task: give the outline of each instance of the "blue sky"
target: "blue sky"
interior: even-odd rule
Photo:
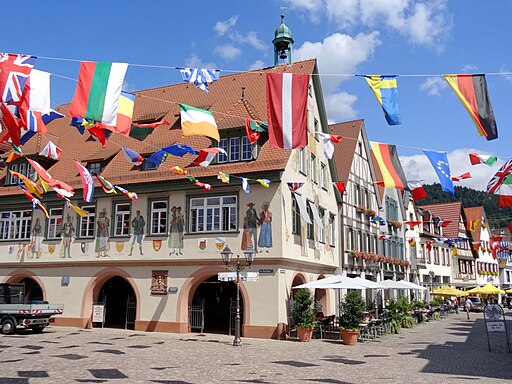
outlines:
[[[149,1],[27,1],[22,6],[13,1],[3,4],[3,15],[14,15],[4,20],[4,37],[0,48],[2,52],[33,54],[40,57],[35,67],[58,75],[52,77],[52,100],[55,105],[71,101],[76,83],[58,76],[77,79],[79,62],[43,59],[47,57],[79,60],[127,62],[131,64],[170,66],[212,67],[223,70],[244,71],[273,65],[273,34],[280,21],[280,6],[287,6],[285,22],[292,30],[294,41],[294,61],[317,57],[320,72],[328,75],[321,78],[330,122],[364,118],[370,140],[396,144],[408,177],[436,181],[435,173],[419,148],[447,151],[453,177],[471,170],[474,178],[459,184],[482,189],[497,167],[470,166],[467,153],[471,151],[497,155],[502,161],[509,157],[508,145],[512,139],[512,116],[508,113],[511,103],[512,75],[487,75],[487,82],[499,132],[499,139],[489,142],[478,136],[475,126],[462,105],[440,76],[400,76],[398,81],[402,126],[388,126],[376,101],[364,79],[342,76],[346,74],[382,74],[415,75],[454,73],[495,73],[512,72],[512,57],[508,17],[512,14],[512,1],[496,0],[490,3],[474,0],[461,2],[442,0],[419,1],[405,0],[271,0],[224,2],[195,1],[191,4],[159,0]],[[135,90],[167,85],[181,81],[177,70],[130,66],[126,78],[126,89]]]

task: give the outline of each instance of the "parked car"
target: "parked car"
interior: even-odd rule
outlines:
[[[472,296],[471,296],[467,298],[470,300],[471,300],[472,304],[473,304],[470,311],[475,312],[483,312],[484,306],[485,308],[485,303],[483,302],[482,301],[480,297]]]

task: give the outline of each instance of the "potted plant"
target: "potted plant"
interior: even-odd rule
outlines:
[[[350,291],[345,296],[344,302],[340,304],[340,308],[341,316],[339,321],[342,340],[345,345],[356,345],[359,334],[360,326],[364,317],[365,305],[360,293],[357,291]]]
[[[296,328],[299,341],[303,342],[307,342],[311,340],[312,335],[315,325],[315,317],[312,293],[309,288],[301,288],[295,292],[294,301],[294,305],[291,316]]]

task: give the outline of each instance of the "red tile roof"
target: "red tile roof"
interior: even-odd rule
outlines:
[[[99,143],[90,139],[89,134],[80,135],[76,128],[69,126],[70,118],[57,119],[48,125],[49,133],[32,138],[22,149],[25,155],[37,154],[50,140],[63,150],[61,158],[47,170],[55,178],[63,181],[76,188],[81,188],[81,182],[72,160],[76,159],[84,163],[88,161],[99,161],[111,158],[101,175],[114,184],[125,185],[184,179],[168,170],[173,166],[188,168],[190,174],[199,179],[207,177],[212,178],[216,176],[218,171],[235,174],[267,174],[284,170],[287,164],[291,150],[271,149],[268,140],[262,146],[257,160],[240,163],[232,163],[212,165],[207,168],[191,165],[196,156],[173,157],[156,170],[142,171],[128,162],[120,150],[122,146],[126,146],[142,154],[149,154],[163,147],[178,143],[187,144],[198,150],[211,146],[211,140],[202,136],[181,137],[179,113],[179,102],[212,111],[220,131],[235,128],[240,129],[241,136],[245,135],[244,122],[245,117],[266,121],[266,113],[265,72],[317,73],[316,60],[308,60],[294,63],[290,66],[284,65],[224,76],[210,85],[210,90],[207,94],[188,83],[183,83],[135,92],[136,96],[133,119],[137,122],[155,120],[164,117],[171,125],[163,125],[157,128],[142,142],[129,137],[113,134],[108,140],[107,148],[103,149]],[[18,187],[1,187],[0,195],[12,195],[20,192]],[[58,108],[59,112],[66,114],[69,105],[63,105]],[[0,172],[0,184],[5,177],[6,169]],[[244,99],[240,99],[244,87]]]
[[[419,208],[432,211],[435,215],[440,217],[443,221],[450,221],[452,222],[443,228],[443,233],[445,237],[451,238],[455,238],[459,236],[459,226],[460,218],[462,213],[462,206],[461,202],[450,202],[448,203],[425,205],[420,206]]]
[[[343,138],[339,143],[334,145],[335,150],[334,152],[333,159],[336,171],[336,181],[340,181],[347,182],[352,164],[357,143],[361,130],[364,124],[364,120],[354,120],[341,123],[329,125],[329,133],[342,136]]]

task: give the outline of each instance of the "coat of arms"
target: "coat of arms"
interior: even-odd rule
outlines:
[[[116,242],[116,250],[118,253],[122,253],[122,252],[124,248],[124,242]]]
[[[162,245],[162,240],[153,240],[153,249],[157,252],[161,249]]]

